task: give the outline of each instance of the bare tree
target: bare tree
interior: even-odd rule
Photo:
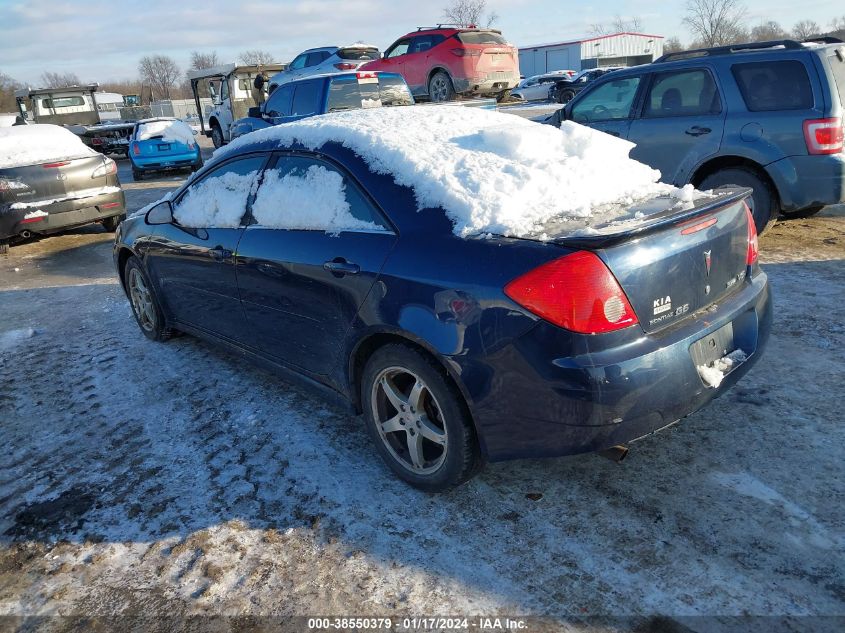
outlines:
[[[841,16],[832,20],[831,25],[831,31],[845,31],[845,16]]]
[[[590,25],[590,30],[591,34],[599,36],[613,33],[632,32],[638,32],[642,30],[642,22],[640,17],[636,16],[628,17],[624,17],[617,13],[611,22],[605,23],[595,23]]]
[[[197,51],[191,51],[189,70],[197,70],[211,68],[218,65],[219,61],[216,51],[205,53]]]
[[[42,86],[48,88],[57,88],[76,85],[80,85],[81,82],[76,74],[71,72],[60,73],[56,72],[45,71],[41,76],[40,79]]]
[[[680,52],[686,49],[685,48],[678,37],[673,36],[668,38],[664,41],[663,50],[664,54],[671,53]]]
[[[795,40],[802,41],[809,39],[811,37],[820,35],[823,31],[821,26],[813,20],[801,20],[793,27],[792,36]]]
[[[780,25],[775,21],[770,20],[753,27],[750,32],[749,36],[749,40],[753,42],[762,42],[785,39],[789,36]]]
[[[17,112],[17,107],[14,95],[14,91],[22,86],[21,84],[9,76],[0,71],[0,112],[7,113]]]
[[[687,14],[681,22],[686,25],[696,38],[696,42],[706,47],[725,45],[738,42],[747,34],[741,25],[746,15],[746,9],[740,0],[688,0],[686,6]]]
[[[266,50],[256,50],[248,50],[241,53],[238,58],[241,63],[245,65],[254,65],[256,66],[274,63],[274,55]]]
[[[173,99],[173,88],[181,73],[179,67],[172,58],[162,55],[144,56],[139,62],[138,71],[143,82],[150,86],[151,95],[160,99]]]
[[[472,25],[480,27],[491,27],[500,17],[493,11],[487,12],[487,4],[486,0],[453,0],[451,4],[443,9],[442,16],[446,22],[463,26],[468,27]]]

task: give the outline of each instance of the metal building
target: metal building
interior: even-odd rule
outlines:
[[[578,70],[608,66],[631,66],[651,62],[663,54],[663,36],[625,32],[564,42],[519,47],[519,58],[520,74],[527,77],[552,71],[565,69]]]

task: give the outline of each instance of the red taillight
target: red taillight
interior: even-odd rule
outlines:
[[[135,142],[132,143],[132,148],[133,154],[137,156],[140,155],[141,151],[139,143]]]
[[[458,48],[454,48],[450,50],[453,54],[459,57],[479,57],[482,51],[474,49]]]
[[[759,249],[758,236],[753,216],[747,203],[743,202],[746,213],[748,228],[748,242],[746,263],[749,267],[758,261]]]
[[[357,68],[357,64],[345,62],[343,63],[337,63],[333,66],[339,70],[344,71],[353,70]]]
[[[26,217],[18,222],[21,224],[25,224],[39,222],[44,220],[48,216],[44,215],[40,215],[42,216]]]
[[[843,141],[845,137],[843,133],[843,124],[842,119],[836,118],[827,118],[823,119],[805,120],[803,124],[804,136],[809,154],[835,154],[843,151]]]
[[[99,145],[103,145],[104,142],[102,138],[98,137],[95,137],[91,139],[92,145],[99,146]]]
[[[67,165],[71,162],[69,161],[63,161],[59,162],[41,164],[43,168],[55,168],[62,167]]]
[[[377,73],[375,72],[359,72],[357,73],[356,74],[356,78],[360,80],[361,79],[377,79],[378,77]]]
[[[101,205],[99,205],[101,209],[107,209],[114,208],[120,206],[120,203],[114,202],[116,203],[109,203]]]
[[[577,332],[587,334],[604,333],[626,328],[639,322],[623,290],[608,268],[597,255],[586,251],[579,251],[544,264],[524,274],[506,285],[504,291],[507,296],[536,315],[556,325]]]

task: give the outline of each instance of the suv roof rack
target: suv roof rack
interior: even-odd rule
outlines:
[[[759,42],[734,44],[725,46],[695,49],[666,54],[655,60],[655,63],[686,59],[724,55],[748,51],[764,50],[779,47],[790,50],[798,50],[804,48],[801,42],[788,39]],[[819,37],[806,40],[810,42],[838,43],[842,42],[837,38],[831,37]]]
[[[450,27],[453,28],[467,30],[480,30],[496,32],[501,35],[501,31],[497,29],[488,28],[481,28],[474,24],[467,25],[456,23],[440,23],[435,26],[421,26],[417,27],[417,32],[428,30],[437,30]]]

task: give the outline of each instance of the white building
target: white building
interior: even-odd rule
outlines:
[[[663,54],[663,36],[624,32],[570,41],[519,47],[519,63],[521,75],[526,77],[563,69],[579,70],[598,67],[615,66],[631,66],[652,62]]]

